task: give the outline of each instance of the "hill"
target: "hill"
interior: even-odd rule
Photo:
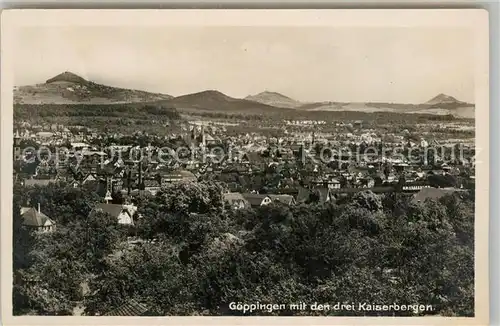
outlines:
[[[388,103],[378,102],[318,102],[314,103],[305,104],[299,108],[310,111],[350,111],[373,112],[385,112],[406,113],[410,110],[416,109],[420,106],[412,104]]]
[[[461,101],[451,96],[441,93],[421,105],[415,110],[409,113],[429,114],[440,115],[452,115],[456,117],[465,118],[475,118],[475,105],[473,104]]]
[[[253,115],[266,115],[271,114],[287,118],[293,116],[307,116],[314,112],[347,112],[413,114],[442,115],[450,115],[462,118],[473,118],[475,114],[475,105],[460,101],[449,95],[439,94],[423,104],[413,104],[370,102],[328,102],[302,103],[279,93],[266,91],[243,99],[230,97],[216,90],[208,90],[176,97],[169,95],[103,85],[88,80],[71,72],[67,71],[48,79],[45,83],[33,85],[14,87],[14,103],[35,111],[38,105],[65,105],[80,109],[79,105],[89,105],[85,110],[88,115],[93,110],[99,111],[99,106],[104,105],[126,104],[130,108],[133,117],[144,106],[159,108],[171,108],[183,113],[223,114],[248,116]],[[126,109],[110,106],[105,108],[108,115],[115,109],[119,112]],[[163,114],[163,109],[156,109],[159,114]],[[67,114],[75,115],[71,109]],[[41,111],[49,110],[46,106]]]
[[[71,72],[66,71],[47,80],[46,84],[62,82],[72,83],[77,84],[84,85],[89,83],[86,79]]]
[[[439,94],[428,101],[424,103],[430,105],[447,104],[465,104],[465,102],[460,101],[453,97],[442,93]]]
[[[141,102],[150,102],[172,98],[172,96],[164,94],[152,93],[144,91],[120,88],[116,87],[99,84],[85,79],[71,72],[66,71],[49,79],[44,83],[40,84],[14,87],[14,102],[18,104],[110,104]]]
[[[208,90],[200,92],[181,96],[165,101],[160,101],[161,105],[173,107],[180,111],[203,111],[253,114],[269,112],[276,112],[288,109],[273,106],[244,99],[232,98],[218,91],[212,90]]]
[[[451,115],[460,118],[474,118],[475,114],[475,105],[460,101],[451,96],[446,95],[441,93],[425,103],[417,104],[394,103],[372,102],[322,102],[310,103],[302,105],[297,109],[311,111],[345,111],[374,112],[386,112],[397,113],[416,114],[439,115]]]
[[[279,93],[275,92],[265,91],[255,95],[248,96],[244,99],[251,101],[273,106],[277,107],[288,108],[294,108],[301,107],[302,103]]]

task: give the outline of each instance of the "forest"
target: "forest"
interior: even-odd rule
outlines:
[[[13,210],[14,272],[13,303],[14,315],[72,315],[76,306],[82,307],[83,315],[103,315],[133,299],[148,307],[148,314],[159,316],[184,315],[242,315],[241,311],[229,309],[230,302],[285,304],[298,302],[408,304],[432,305],[433,310],[422,313],[446,316],[474,316],[474,191],[470,191],[415,203],[411,196],[398,193],[380,195],[367,191],[324,204],[314,203],[291,206],[276,204],[254,208],[234,210],[223,202],[223,184],[207,181],[172,185],[164,188],[154,196],[141,196],[133,199],[138,208],[133,228],[120,225],[107,214],[88,214],[101,199],[89,185],[84,188],[73,188],[61,183],[27,189],[15,185]],[[51,233],[37,234],[28,231],[21,225],[19,209],[29,203],[33,206],[40,203],[43,212],[57,222],[57,230]],[[266,315],[328,315],[415,316],[413,311],[291,311],[286,309],[270,312],[256,311],[251,314]],[[127,198],[114,194],[114,203],[121,203]]]
[[[453,121],[473,121],[465,119],[460,119],[450,115],[414,114],[391,112],[374,112],[370,113],[358,111],[331,111],[281,110],[265,112],[258,114],[247,112],[225,112],[216,110],[190,109],[172,106],[167,107],[153,102],[151,103],[111,104],[43,104],[39,105],[25,104],[15,104],[14,109],[14,120],[26,120],[37,119],[55,123],[68,122],[72,124],[81,125],[90,118],[117,118],[142,121],[166,119],[177,120],[181,118],[180,114],[203,118],[258,122],[268,119],[277,120],[298,119],[325,120],[335,120],[342,121],[363,120],[364,122],[382,124],[382,123],[399,124],[418,123],[432,121],[448,122]]]
[[[180,118],[178,111],[173,108],[168,108],[156,105],[150,105],[146,104],[142,105],[118,104],[71,104],[67,105],[61,104],[46,104],[40,105],[20,104],[16,104],[14,108],[14,120],[24,120],[40,118],[44,118],[71,117],[76,120],[84,120],[89,117],[118,117],[123,118],[150,119],[156,117],[164,117],[176,120]]]

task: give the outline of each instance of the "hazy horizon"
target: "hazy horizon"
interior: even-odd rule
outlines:
[[[111,86],[135,89],[177,96],[209,90],[217,90],[231,97],[242,98],[265,91],[276,92],[302,102],[336,101],[341,102],[369,102],[424,103],[442,92],[465,102],[474,103],[474,80],[473,35],[471,30],[456,28],[420,28],[304,27],[142,27],[54,27],[21,28],[15,37],[15,55],[14,84],[18,86],[42,83],[60,73],[69,71],[94,82]]]

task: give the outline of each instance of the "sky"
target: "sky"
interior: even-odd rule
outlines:
[[[235,26],[225,27],[159,26],[125,27],[44,26],[20,28],[15,37],[14,83],[18,86],[40,83],[64,71],[70,71],[95,82],[108,85],[164,93],[176,96],[207,90],[216,90],[233,97],[243,97],[265,91],[274,91],[304,102],[326,101],[422,103],[442,92],[463,101],[474,102],[474,81],[473,32],[466,29],[446,27],[370,27],[293,27]]]

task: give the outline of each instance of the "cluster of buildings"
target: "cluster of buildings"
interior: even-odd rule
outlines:
[[[193,182],[199,180],[216,180],[227,185],[224,197],[229,206],[236,209],[259,206],[277,202],[289,205],[311,202],[328,202],[342,195],[369,189],[375,192],[386,192],[399,191],[413,193],[424,191],[432,186],[428,181],[429,175],[450,176],[463,176],[466,170],[472,181],[474,173],[474,154],[472,150],[459,162],[428,164],[425,157],[416,164],[374,153],[352,156],[342,149],[380,144],[381,140],[373,130],[367,130],[354,134],[335,135],[313,131],[309,133],[292,130],[281,137],[266,137],[257,133],[243,133],[237,136],[224,137],[224,126],[196,122],[164,137],[168,143],[188,148],[188,153],[164,157],[160,146],[148,145],[105,143],[106,136],[81,127],[50,126],[48,132],[32,126],[20,126],[14,137],[14,181],[25,186],[45,186],[53,182],[64,182],[75,187],[90,185],[103,197],[103,203],[95,210],[101,210],[115,216],[123,224],[131,224],[137,207],[131,205],[111,204],[113,194],[120,193],[129,199],[142,195],[149,196],[154,195],[164,186],[178,182]],[[29,140],[41,145],[64,143],[68,148],[44,158],[40,153],[27,153],[22,145],[23,140]],[[39,208],[22,208],[27,222],[49,230],[53,229],[53,221],[42,213]],[[329,146],[333,149],[331,158],[327,161],[317,160],[320,148]],[[403,141],[405,147],[426,148],[431,142],[422,140],[418,142]],[[403,143],[396,137],[395,143],[386,143],[385,146],[399,146]],[[142,154],[138,157],[133,154],[135,149]],[[362,122],[353,122],[359,128]]]

